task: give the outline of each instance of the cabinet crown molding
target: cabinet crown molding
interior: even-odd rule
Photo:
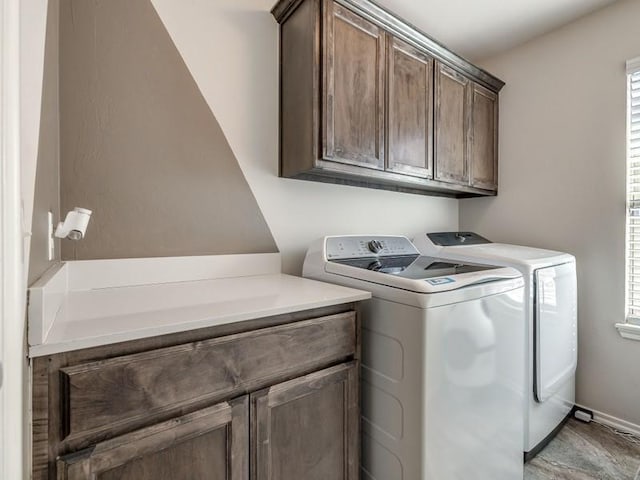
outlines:
[[[408,22],[373,2],[369,0],[335,0],[335,2],[348,8],[400,38],[425,50],[443,63],[472,77],[476,82],[497,93],[503,88],[505,82],[486,71],[474,65],[463,57],[453,52],[439,42]],[[318,1],[316,0],[279,0],[270,11],[278,23],[282,24],[299,5],[306,1]]]

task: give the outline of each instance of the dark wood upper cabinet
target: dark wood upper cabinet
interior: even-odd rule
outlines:
[[[323,155],[325,159],[377,169],[384,169],[384,131],[383,127],[385,107],[384,90],[384,73],[381,67],[385,57],[384,31],[375,25],[330,0],[324,0],[325,19],[323,59],[325,72],[323,94],[324,112],[323,135]]]
[[[435,147],[435,178],[442,181],[463,185],[469,185],[469,134],[471,103],[471,83],[469,79],[452,69],[438,62],[436,68]]]
[[[251,435],[254,455],[251,480],[357,480],[359,465],[358,459],[359,425],[357,365],[352,362],[328,369],[278,385],[252,395],[253,415]]]
[[[433,58],[422,51],[399,39],[388,35],[388,137],[387,170],[424,178],[432,178],[433,174],[432,134],[433,130]]]
[[[497,189],[498,146],[498,98],[497,94],[479,85],[473,84],[473,100],[471,130],[471,138],[469,154],[470,176],[470,183],[474,187],[492,190]]]
[[[280,25],[280,175],[284,177],[345,184],[422,194],[464,197],[496,194],[497,148],[497,94],[505,83],[455,54],[386,10],[367,0],[280,0],[271,11]]]

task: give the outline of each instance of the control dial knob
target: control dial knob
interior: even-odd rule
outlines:
[[[368,242],[368,247],[370,251],[376,254],[380,252],[384,247],[382,243],[380,241],[376,240],[372,240]]]

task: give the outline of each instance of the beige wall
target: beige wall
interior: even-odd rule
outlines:
[[[59,138],[59,95],[58,68],[59,60],[58,49],[59,41],[58,20],[59,0],[49,0],[47,17],[45,47],[38,152],[33,204],[32,231],[28,277],[29,286],[44,273],[52,263],[60,260],[60,241],[56,238],[55,243],[54,261],[48,261],[48,211],[53,213],[54,223],[60,217],[59,164],[60,145]]]
[[[172,0],[153,0],[154,5],[222,127],[256,197],[283,256],[283,270],[292,273],[300,273],[304,254],[311,241],[323,235],[351,233],[395,233],[412,235],[425,230],[456,229],[458,224],[458,200],[405,194],[352,187],[278,178],[277,142],[278,134],[278,26],[269,12],[275,0],[193,0],[185,3]]]
[[[93,213],[86,237],[81,241],[62,240],[62,259],[89,259],[277,252],[277,246],[220,126],[203,97],[149,0],[60,0],[60,91],[61,205],[63,213],[77,206],[91,209]],[[222,67],[208,71],[213,78],[223,73]]]
[[[577,376],[577,402],[589,407],[640,425],[640,384],[638,370],[640,343],[620,338],[613,324],[624,320],[625,147],[625,60],[640,55],[640,37],[638,33],[640,1],[622,1],[486,62],[482,65],[508,83],[501,94],[500,163],[500,193],[498,198],[460,201],[460,228],[476,231],[496,241],[524,244],[566,251],[576,255],[578,264],[579,324],[579,360]]]

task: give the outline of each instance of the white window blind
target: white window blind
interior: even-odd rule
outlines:
[[[633,323],[640,324],[640,57],[627,62],[628,91],[627,138],[627,204],[628,208],[627,221],[627,320]]]

